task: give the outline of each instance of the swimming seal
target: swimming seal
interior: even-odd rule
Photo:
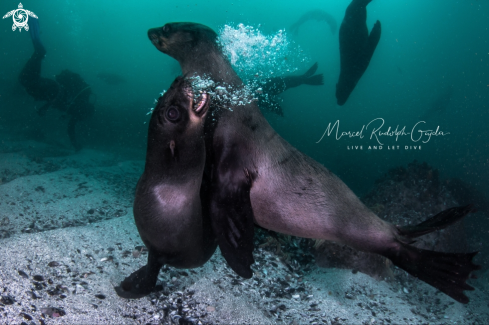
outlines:
[[[126,298],[137,298],[147,295],[154,289],[160,268],[165,264],[179,268],[193,268],[203,265],[212,255],[218,246],[208,216],[202,211],[200,193],[205,161],[204,122],[208,110],[210,99],[208,94],[204,93],[197,97],[188,80],[178,77],[164,96],[160,97],[149,122],[147,153],[144,172],[138,182],[133,209],[135,221],[141,238],[148,249],[148,260],[146,265],[126,278],[116,290],[119,296]]]
[[[471,261],[476,253],[462,254],[442,253],[418,249],[409,245],[413,238],[450,225],[472,211],[470,206],[451,208],[416,226],[407,228],[399,228],[379,218],[361,202],[353,192],[336,176],[323,166],[290,145],[273,130],[261,113],[255,102],[248,102],[227,109],[213,102],[210,112],[217,121],[206,125],[207,166],[213,170],[210,174],[211,190],[210,214],[213,227],[223,256],[236,273],[245,278],[251,278],[254,222],[264,228],[286,234],[302,237],[329,240],[348,245],[358,250],[376,253],[391,259],[394,264],[440,290],[458,301],[465,303],[469,301],[462,291],[474,289],[465,283],[471,272],[480,268]],[[213,86],[232,85],[240,91],[243,84],[220,49],[217,40],[217,34],[206,26],[194,23],[169,23],[161,27],[148,30],[148,37],[159,50],[178,60],[185,75],[209,76],[214,81]]]
[[[347,8],[345,14],[339,33],[340,57],[340,73],[339,80],[336,86],[336,96],[338,105],[344,105],[358,82],[366,70],[369,64],[381,36],[381,23],[377,20],[369,36],[366,24],[367,11],[366,6],[373,0],[353,0]]]

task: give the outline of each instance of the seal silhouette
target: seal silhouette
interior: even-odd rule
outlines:
[[[344,105],[368,66],[379,41],[381,34],[381,23],[377,20],[369,36],[366,24],[367,11],[366,6],[373,0],[353,0],[347,8],[339,32],[340,58],[340,74],[338,82],[336,86],[336,96],[338,105]]]
[[[198,94],[192,89],[191,82],[179,76],[167,92],[159,99],[150,119],[145,169],[137,184],[136,195],[133,208],[135,220],[139,233],[148,250],[148,260],[146,265],[126,278],[116,290],[119,296],[126,298],[137,298],[147,295],[154,289],[160,268],[165,264],[179,268],[193,268],[203,265],[212,255],[217,247],[217,241],[212,231],[210,220],[201,207],[200,193],[205,162],[204,121],[209,107],[210,97],[207,93]]]
[[[289,235],[333,241],[348,245],[358,250],[376,253],[391,259],[394,264],[464,304],[469,301],[463,290],[474,290],[466,282],[471,272],[480,268],[471,261],[476,253],[460,254],[444,253],[418,249],[409,245],[415,237],[443,228],[459,220],[472,211],[472,206],[457,207],[446,210],[416,226],[401,228],[382,220],[366,207],[340,179],[323,166],[294,148],[274,131],[263,116],[255,102],[242,101],[242,105],[227,107],[229,102],[213,103],[210,109],[213,119],[206,119],[206,145],[207,157],[206,166],[212,171],[204,176],[210,180],[210,212],[212,224],[223,256],[236,273],[245,278],[253,276],[250,266],[253,262],[253,239],[254,223],[264,228]],[[150,29],[147,35],[157,49],[179,61],[183,74],[191,76],[205,76],[213,80],[211,89],[231,85],[239,92],[243,88],[243,84],[220,49],[216,33],[207,26],[194,23],[168,23],[162,27]]]

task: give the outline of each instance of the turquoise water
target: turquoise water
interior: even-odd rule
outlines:
[[[324,87],[301,87],[290,90],[283,94],[286,117],[269,116],[270,123],[288,141],[341,175],[351,186],[371,182],[388,168],[413,159],[425,160],[450,175],[463,174],[478,186],[484,187],[483,179],[488,178],[486,137],[487,103],[488,44],[489,34],[487,25],[488,3],[481,0],[470,3],[451,1],[425,3],[416,1],[397,3],[378,0],[368,5],[367,25],[370,29],[377,19],[382,22],[382,37],[368,69],[345,106],[337,108],[334,94],[339,71],[338,32],[333,36],[325,22],[311,21],[302,25],[297,36],[287,35],[288,39],[301,47],[311,62],[319,62],[319,72],[324,73]],[[45,76],[53,75],[67,67],[79,73],[93,88],[98,98],[97,119],[93,122],[125,127],[116,133],[128,143],[143,148],[145,113],[158,93],[169,85],[179,70],[173,59],[157,51],[147,39],[146,30],[173,21],[196,21],[220,31],[226,23],[235,26],[240,23],[260,28],[264,34],[271,35],[287,28],[309,9],[320,8],[334,16],[339,24],[342,20],[348,1],[295,3],[279,1],[259,2],[193,2],[125,1],[116,5],[109,1],[52,1],[24,3],[40,18],[43,41],[49,51],[42,70]],[[385,118],[386,125],[411,127],[448,85],[454,88],[453,99],[444,113],[429,118],[427,126],[448,131],[450,136],[435,138],[420,151],[369,154],[346,151],[347,142],[328,139],[316,144],[329,123],[338,120],[345,129],[357,129],[377,117]],[[32,51],[28,33],[11,32],[11,19],[3,19],[1,39],[2,52],[2,100],[10,100],[7,89],[14,86],[12,82]],[[101,71],[115,72],[129,81],[115,88],[105,84],[95,77]],[[94,126],[87,142],[100,144],[101,135]],[[27,107],[5,114],[4,119],[14,119],[28,111]],[[1,3],[2,13],[16,8],[16,3]],[[120,122],[106,121],[115,113]],[[367,185],[358,185],[357,190],[366,190]]]
[[[236,28],[241,24],[253,27],[264,35],[272,37],[281,31],[288,43],[286,66],[281,60],[282,56],[273,59],[268,70],[276,75],[305,72],[315,61],[319,64],[318,73],[324,73],[324,86],[301,86],[282,93],[284,117],[264,112],[269,122],[278,133],[298,149],[320,162],[336,174],[359,196],[363,196],[374,186],[374,182],[390,169],[408,164],[414,160],[425,161],[439,172],[441,179],[458,178],[469,184],[486,200],[489,196],[489,51],[489,2],[444,0],[424,1],[402,1],[374,0],[368,5],[367,27],[371,29],[377,19],[382,23],[382,36],[368,68],[345,105],[340,107],[336,104],[335,87],[340,72],[338,31],[333,35],[325,21],[308,21],[301,26],[297,35],[288,32],[291,25],[306,11],[319,8],[331,14],[340,26],[348,1],[254,1],[93,1],[38,0],[23,3],[24,7],[38,15],[41,28],[41,39],[47,50],[42,75],[49,78],[66,68],[79,73],[90,86],[97,99],[95,117],[78,125],[79,138],[84,147],[110,151],[131,150],[131,159],[145,159],[148,113],[159,93],[166,89],[180,72],[177,61],[156,50],[147,37],[147,30],[169,22],[188,21],[205,24],[217,31],[222,31],[226,25]],[[19,72],[34,51],[27,31],[11,31],[11,17],[0,21],[0,126],[4,140],[27,138],[42,134],[43,141],[69,148],[65,122],[58,116],[40,119],[34,108],[41,105],[27,95],[17,81]],[[328,125],[339,121],[341,131],[357,131],[377,117],[385,121],[384,132],[389,127],[410,130],[421,119],[426,122],[419,129],[444,131],[445,136],[432,136],[428,143],[415,142],[408,136],[382,138],[382,149],[367,149],[380,144],[366,130],[364,139],[329,136],[322,137]],[[467,222],[482,251],[488,251],[488,215],[481,214]],[[113,73],[125,79],[120,85],[109,85],[96,76],[100,73]],[[16,1],[1,1],[0,8],[2,15],[18,7]],[[256,66],[250,64],[245,72],[252,75]],[[453,89],[445,102],[447,89]]]

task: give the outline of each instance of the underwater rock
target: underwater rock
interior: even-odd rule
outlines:
[[[0,302],[6,305],[10,305],[14,304],[16,300],[14,299],[15,298],[9,295],[6,295],[1,297]]]
[[[54,307],[48,307],[44,308],[41,308],[41,313],[44,315],[54,318],[60,317],[66,315],[66,313],[63,309]]]
[[[416,160],[408,164],[407,168],[401,167],[391,169],[384,176],[377,180],[375,186],[365,197],[363,201],[368,206],[382,206],[381,218],[399,226],[420,223],[428,217],[446,209],[463,203],[457,201],[452,193],[439,178],[439,172],[425,162],[419,164]],[[468,248],[463,222],[459,222],[443,230],[425,235],[416,240],[415,247],[443,252],[466,252]]]
[[[26,279],[30,278],[29,277],[24,271],[20,270],[18,270],[18,274],[22,277]]]
[[[444,181],[443,180],[443,184],[449,191],[459,204],[474,204],[475,208],[480,212],[489,217],[489,198],[485,197],[485,195],[476,188],[468,183],[458,178],[451,178]]]

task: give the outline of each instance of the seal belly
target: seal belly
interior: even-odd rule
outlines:
[[[201,204],[200,200],[193,199],[199,197],[199,187],[192,183],[188,184],[181,184],[177,187],[163,183],[152,186],[146,190],[137,191],[134,207],[134,214],[138,216],[135,221],[142,239],[146,246],[153,248],[158,255],[164,256],[162,263],[181,268],[189,268],[200,266],[202,253],[199,249],[203,249],[202,245],[196,248],[190,245],[194,242],[203,242],[203,230]],[[188,240],[190,235],[193,241]]]

